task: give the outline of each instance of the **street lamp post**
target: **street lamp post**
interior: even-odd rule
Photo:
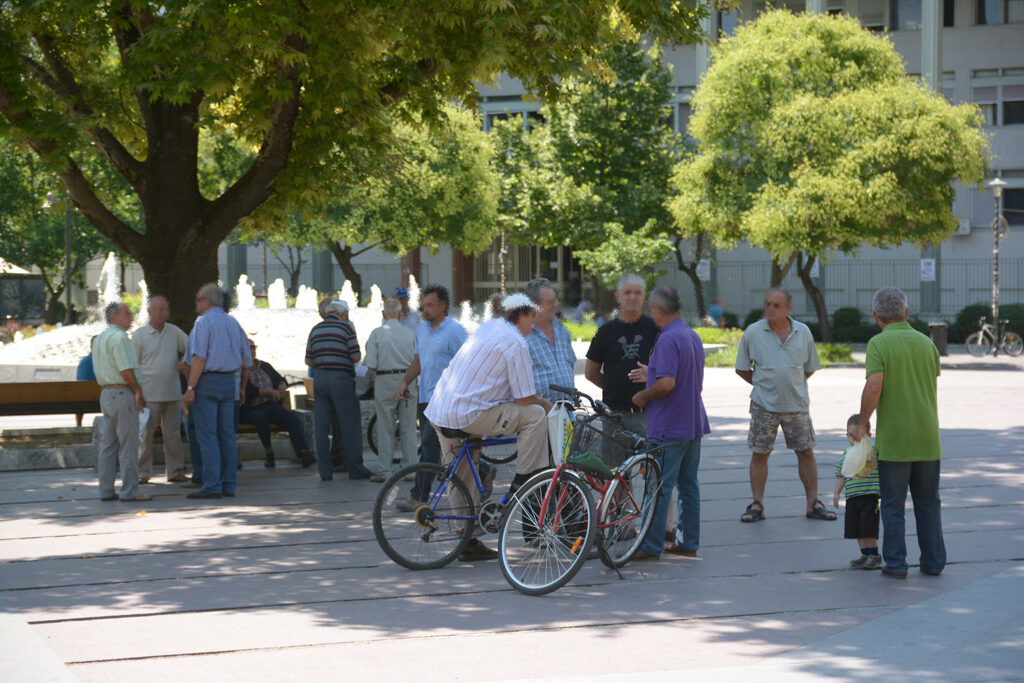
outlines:
[[[995,216],[992,224],[994,237],[993,262],[993,277],[992,304],[994,337],[993,344],[993,355],[998,356],[1000,340],[999,299],[999,271],[998,267],[999,259],[999,243],[1005,220],[1002,214],[1001,206],[1003,189],[1006,183],[997,177],[987,184],[992,188],[995,201]]]

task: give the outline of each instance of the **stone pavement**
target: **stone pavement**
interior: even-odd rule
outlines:
[[[289,466],[267,472],[253,462],[243,471],[237,499],[187,502],[184,489],[164,484],[146,488],[156,499],[142,507],[98,501],[93,470],[60,470],[0,474],[0,622],[4,680],[377,680],[632,680],[642,673],[660,680],[855,680],[896,676],[935,680],[1021,680],[1024,669],[1024,436],[1022,373],[1016,366],[979,370],[950,363],[940,380],[940,419],[943,429],[944,528],[950,563],[940,578],[912,572],[904,582],[846,567],[857,547],[842,538],[842,523],[807,520],[793,454],[780,450],[773,456],[764,523],[741,525],[737,519],[748,501],[745,386],[729,369],[707,371],[705,397],[714,431],[704,443],[701,467],[703,527],[700,557],[630,564],[618,576],[591,561],[566,588],[542,598],[525,597],[510,589],[495,563],[458,564],[430,572],[408,572],[387,560],[374,540],[368,514],[377,485],[340,480],[322,484],[313,473]],[[862,368],[825,369],[811,379],[812,413],[818,433],[819,491],[830,504],[834,463],[844,445],[845,419],[858,408]],[[908,510],[910,560],[918,557]]]

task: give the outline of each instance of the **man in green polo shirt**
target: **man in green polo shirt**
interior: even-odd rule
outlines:
[[[920,553],[920,570],[927,575],[938,575],[945,568],[946,554],[942,533],[939,488],[941,448],[937,411],[937,378],[940,373],[939,354],[933,343],[906,322],[909,312],[906,295],[898,288],[884,288],[877,291],[873,301],[873,317],[883,331],[869,340],[866,359],[866,381],[862,395],[859,425],[852,426],[852,437],[859,441],[872,414],[877,410],[875,450],[877,454],[881,504],[881,518],[884,531],[882,554],[885,564],[883,576],[905,579],[907,571],[905,532],[905,504],[908,488],[912,496]]]
[[[120,303],[111,303],[105,308],[104,313],[108,327],[93,339],[92,354],[96,380],[101,387],[100,404],[104,419],[97,463],[100,496],[103,501],[139,502],[151,500],[150,496],[140,493],[138,476],[139,415],[145,404],[141,390],[134,373],[139,367],[139,361],[133,345],[126,332],[131,327],[132,315],[127,305]],[[122,483],[119,495],[114,489],[118,459]]]

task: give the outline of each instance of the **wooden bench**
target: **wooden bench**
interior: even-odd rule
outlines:
[[[0,416],[75,414],[77,426],[82,426],[84,413],[100,413],[100,387],[95,380],[79,381],[27,382],[0,383]]]

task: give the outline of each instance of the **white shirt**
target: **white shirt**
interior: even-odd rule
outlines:
[[[372,331],[366,343],[365,366],[379,371],[407,370],[413,360],[415,353],[415,342],[416,336],[414,332],[401,324],[397,319],[388,319],[379,327]]]
[[[185,354],[188,337],[180,328],[170,323],[165,323],[163,330],[159,331],[150,325],[137,329],[131,338],[140,362],[140,370],[137,379],[146,401],[175,401],[181,399],[181,390],[177,364]]]
[[[496,405],[531,396],[536,394],[533,377],[531,359],[527,343],[516,327],[503,319],[497,319],[485,323],[463,344],[441,376],[424,415],[436,426],[460,429],[472,424],[484,411]]]

